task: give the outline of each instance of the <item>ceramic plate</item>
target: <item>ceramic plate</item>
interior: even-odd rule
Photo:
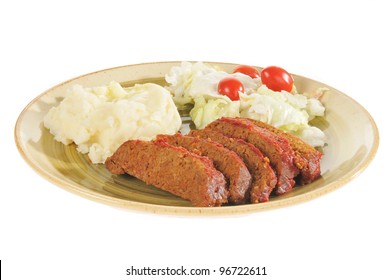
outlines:
[[[126,86],[147,81],[159,83],[164,83],[164,76],[172,66],[180,65],[180,62],[158,62],[124,66],[95,72],[75,78],[53,87],[36,98],[23,110],[18,119],[15,128],[15,140],[20,153],[29,165],[39,174],[53,183],[69,191],[95,201],[118,207],[151,212],[174,214],[233,214],[260,211],[299,203],[318,197],[347,183],[367,167],[377,151],[379,139],[377,128],[371,116],[363,107],[350,97],[327,85],[293,74],[297,89],[301,92],[314,90],[320,87],[329,87],[329,91],[323,95],[322,101],[326,108],[326,118],[318,119],[315,125],[322,129],[327,135],[327,145],[323,150],[325,155],[321,163],[322,177],[311,184],[295,188],[287,194],[277,197],[272,197],[270,201],[266,203],[235,206],[228,206],[209,208],[193,207],[186,201],[126,175],[119,176],[110,174],[103,165],[92,165],[86,156],[77,152],[74,145],[66,146],[54,140],[51,134],[43,126],[43,118],[50,108],[57,105],[61,101],[57,96],[65,91],[74,84],[80,84],[86,87],[105,85],[114,80],[119,82]],[[210,63],[217,65],[226,71],[231,71],[236,64],[222,63]],[[183,130],[187,130],[189,122],[184,120]]]

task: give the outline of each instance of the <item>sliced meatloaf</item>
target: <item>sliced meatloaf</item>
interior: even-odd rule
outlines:
[[[323,154],[310,145],[306,143],[299,138],[291,134],[263,122],[249,119],[253,123],[259,127],[267,129],[272,132],[288,140],[291,147],[295,153],[294,163],[300,171],[300,173],[296,179],[299,184],[307,184],[312,182],[320,176],[320,162]]]
[[[257,147],[262,153],[268,157],[277,175],[277,184],[274,192],[279,195],[290,191],[295,183],[293,178],[297,175],[299,171],[294,162],[295,155],[286,138],[280,137],[279,136],[264,128],[260,128],[248,120],[239,118],[229,118],[223,117],[209,124],[206,128],[219,131],[230,137],[243,139]]]
[[[213,165],[212,161],[207,158],[190,152],[184,148],[176,147],[164,142],[155,142],[135,140],[130,140],[121,145],[113,155],[106,160],[105,164],[108,170],[115,174],[122,174],[127,173],[147,183],[190,201],[195,206],[220,206],[228,201],[228,192],[226,188],[226,181],[222,173],[216,170]]]
[[[242,159],[248,168],[252,176],[252,182],[250,192],[250,203],[257,203],[269,201],[269,197],[272,191],[275,187],[277,181],[275,173],[271,167],[269,159],[262,154],[260,150],[256,148],[253,144],[247,142],[241,139],[228,137],[220,132],[209,129],[202,129],[198,130],[192,130],[188,135],[212,140],[221,144],[226,148],[236,152]]]
[[[208,140],[195,137],[187,136],[178,133],[174,135],[158,135],[156,141],[165,141],[171,145],[184,147],[185,148],[192,152],[198,152],[203,156],[210,158],[213,162],[217,170],[221,171],[228,181],[229,185],[229,202],[233,204],[243,204],[248,201],[250,187],[252,178],[245,164],[239,156],[234,152],[227,149],[222,145],[213,141]]]

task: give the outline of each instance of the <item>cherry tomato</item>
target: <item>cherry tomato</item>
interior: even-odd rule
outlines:
[[[238,65],[238,66],[234,68],[233,73],[242,73],[251,77],[252,78],[260,78],[260,74],[258,70],[253,67],[246,65]]]
[[[264,68],[261,72],[261,77],[262,83],[266,85],[269,89],[276,91],[279,91],[284,90],[288,92],[291,92],[293,85],[293,79],[291,75],[285,70],[282,68],[275,66],[271,66]]]
[[[226,77],[222,79],[221,79],[218,85],[218,92],[222,95],[228,96],[231,100],[235,101],[240,99],[239,94],[239,92],[244,92],[244,87],[241,81],[236,78],[232,77]]]

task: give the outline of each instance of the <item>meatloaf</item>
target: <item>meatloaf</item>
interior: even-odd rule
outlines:
[[[294,163],[300,171],[300,173],[296,179],[299,184],[307,184],[312,182],[320,176],[320,162],[323,154],[310,145],[306,143],[299,138],[293,135],[282,130],[260,121],[248,119],[253,123],[259,127],[267,129],[272,132],[288,140],[289,144],[295,153]]]
[[[155,141],[164,141],[174,146],[180,146],[185,148],[192,152],[197,152],[204,156],[210,158],[213,162],[216,169],[222,172],[227,179],[229,184],[229,202],[233,204],[243,204],[248,201],[250,185],[251,185],[252,178],[245,164],[239,156],[234,152],[226,148],[222,145],[216,142],[195,137],[187,136],[178,133],[174,135],[158,135]]]
[[[228,202],[228,192],[226,188],[226,181],[222,173],[216,170],[213,165],[212,161],[207,158],[190,152],[183,148],[173,146],[161,141],[155,142],[135,140],[129,140],[120,146],[114,154],[106,160],[105,164],[108,170],[115,174],[122,174],[126,173],[152,185],[188,200],[195,206],[219,206]]]
[[[250,192],[250,203],[256,203],[265,202],[269,200],[269,196],[276,185],[277,180],[274,172],[269,163],[269,159],[262,154],[260,150],[253,145],[241,139],[228,137],[220,132],[209,129],[202,129],[198,130],[193,130],[188,134],[190,135],[212,140],[221,144],[227,148],[237,153],[242,159],[248,168],[252,176],[252,182]]]
[[[293,178],[297,175],[299,171],[294,162],[295,153],[290,146],[288,140],[273,133],[267,129],[258,127],[247,119],[223,117],[207,125],[208,129],[219,131],[230,137],[242,139],[254,145],[265,155],[270,159],[271,164],[275,171],[277,176],[277,184],[274,192],[279,195],[283,194],[291,190],[295,182]]]

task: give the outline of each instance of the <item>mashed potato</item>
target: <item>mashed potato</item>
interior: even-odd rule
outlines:
[[[44,120],[44,126],[50,130],[56,140],[67,145],[74,142],[77,146],[77,150],[82,153],[87,154],[93,163],[103,163],[107,157],[111,156],[122,143],[131,139],[152,140],[159,134],[174,134],[180,129],[181,119],[169,92],[164,88],[158,85],[150,83],[137,85],[129,88],[123,88],[118,82],[112,82],[107,86],[103,87],[85,88],[79,85],[73,87],[58,106],[50,109]]]

